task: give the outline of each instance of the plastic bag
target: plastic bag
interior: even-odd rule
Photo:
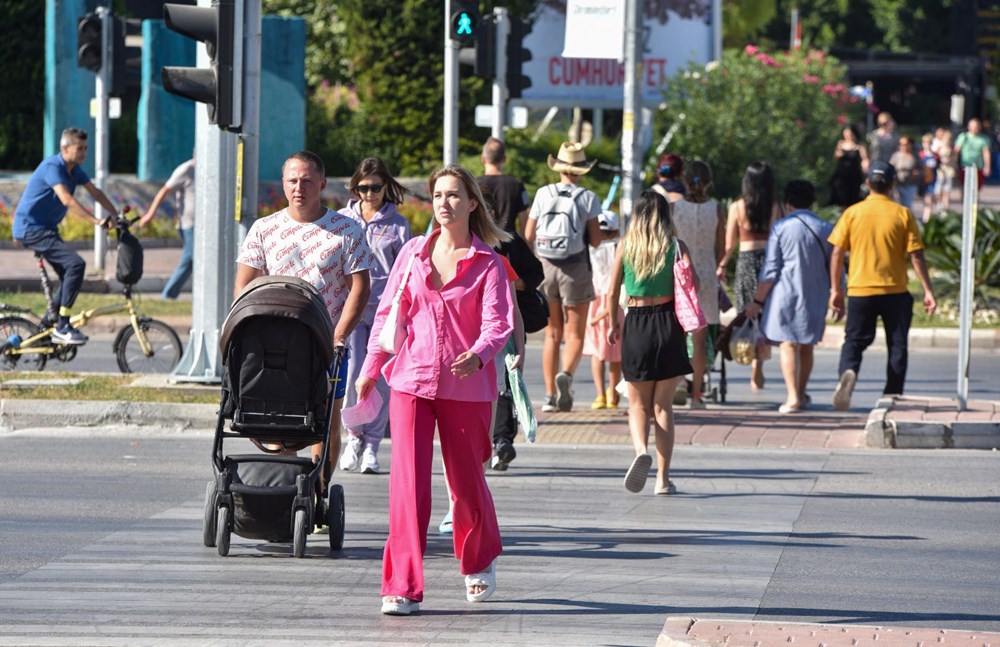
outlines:
[[[514,414],[523,431],[526,440],[529,444],[535,442],[537,430],[537,423],[522,373],[520,369],[515,368],[516,355],[508,352],[505,356],[505,365],[507,370],[514,407]]]
[[[735,362],[741,365],[749,365],[757,359],[760,346],[767,344],[761,333],[756,319],[748,317],[744,323],[731,333],[729,346],[730,354]]]

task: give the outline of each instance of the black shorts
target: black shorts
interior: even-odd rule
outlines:
[[[624,322],[622,333],[622,369],[624,380],[632,382],[663,380],[692,373],[693,369],[688,359],[685,333],[676,318],[673,301],[662,305],[643,307],[629,307]]]

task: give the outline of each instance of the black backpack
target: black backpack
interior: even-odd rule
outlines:
[[[141,279],[143,272],[143,249],[138,239],[127,230],[121,230],[118,234],[118,251],[117,256],[116,279],[124,285],[135,285]]]

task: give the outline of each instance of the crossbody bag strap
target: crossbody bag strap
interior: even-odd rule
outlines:
[[[794,217],[802,223],[805,227],[812,235],[819,245],[821,252],[825,261],[825,267],[829,268],[829,260],[826,253],[826,249],[822,242],[820,238],[812,228],[800,216],[796,215]]]
[[[393,298],[393,303],[400,303],[402,293],[407,283],[408,279],[416,253],[415,251],[409,258],[407,264],[404,274]]]

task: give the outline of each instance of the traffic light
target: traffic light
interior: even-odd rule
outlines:
[[[474,45],[478,37],[480,18],[478,4],[474,2],[452,2],[452,12],[450,18],[449,38],[466,46]]]
[[[530,50],[525,49],[523,45],[524,38],[532,32],[532,25],[516,17],[511,17],[509,32],[506,45],[506,57],[507,61],[506,74],[506,80],[510,98],[521,98],[523,91],[531,86],[531,81],[529,77],[522,75],[522,63],[533,60]]]
[[[97,13],[91,12],[78,19],[78,34],[77,63],[79,67],[95,72],[100,70],[103,58],[102,45],[102,19]]]
[[[241,10],[243,0],[214,0],[211,8],[167,3],[163,5],[164,20],[168,29],[204,43],[210,60],[211,68],[162,67],[162,83],[168,92],[207,104],[209,123],[218,125],[222,130],[239,131],[242,121],[242,42],[243,23]]]
[[[459,50],[459,62],[464,65],[472,66],[475,75],[486,80],[493,80],[496,75],[496,35],[497,31],[496,18],[492,13],[482,17],[476,31],[476,38],[471,47],[464,47]]]

